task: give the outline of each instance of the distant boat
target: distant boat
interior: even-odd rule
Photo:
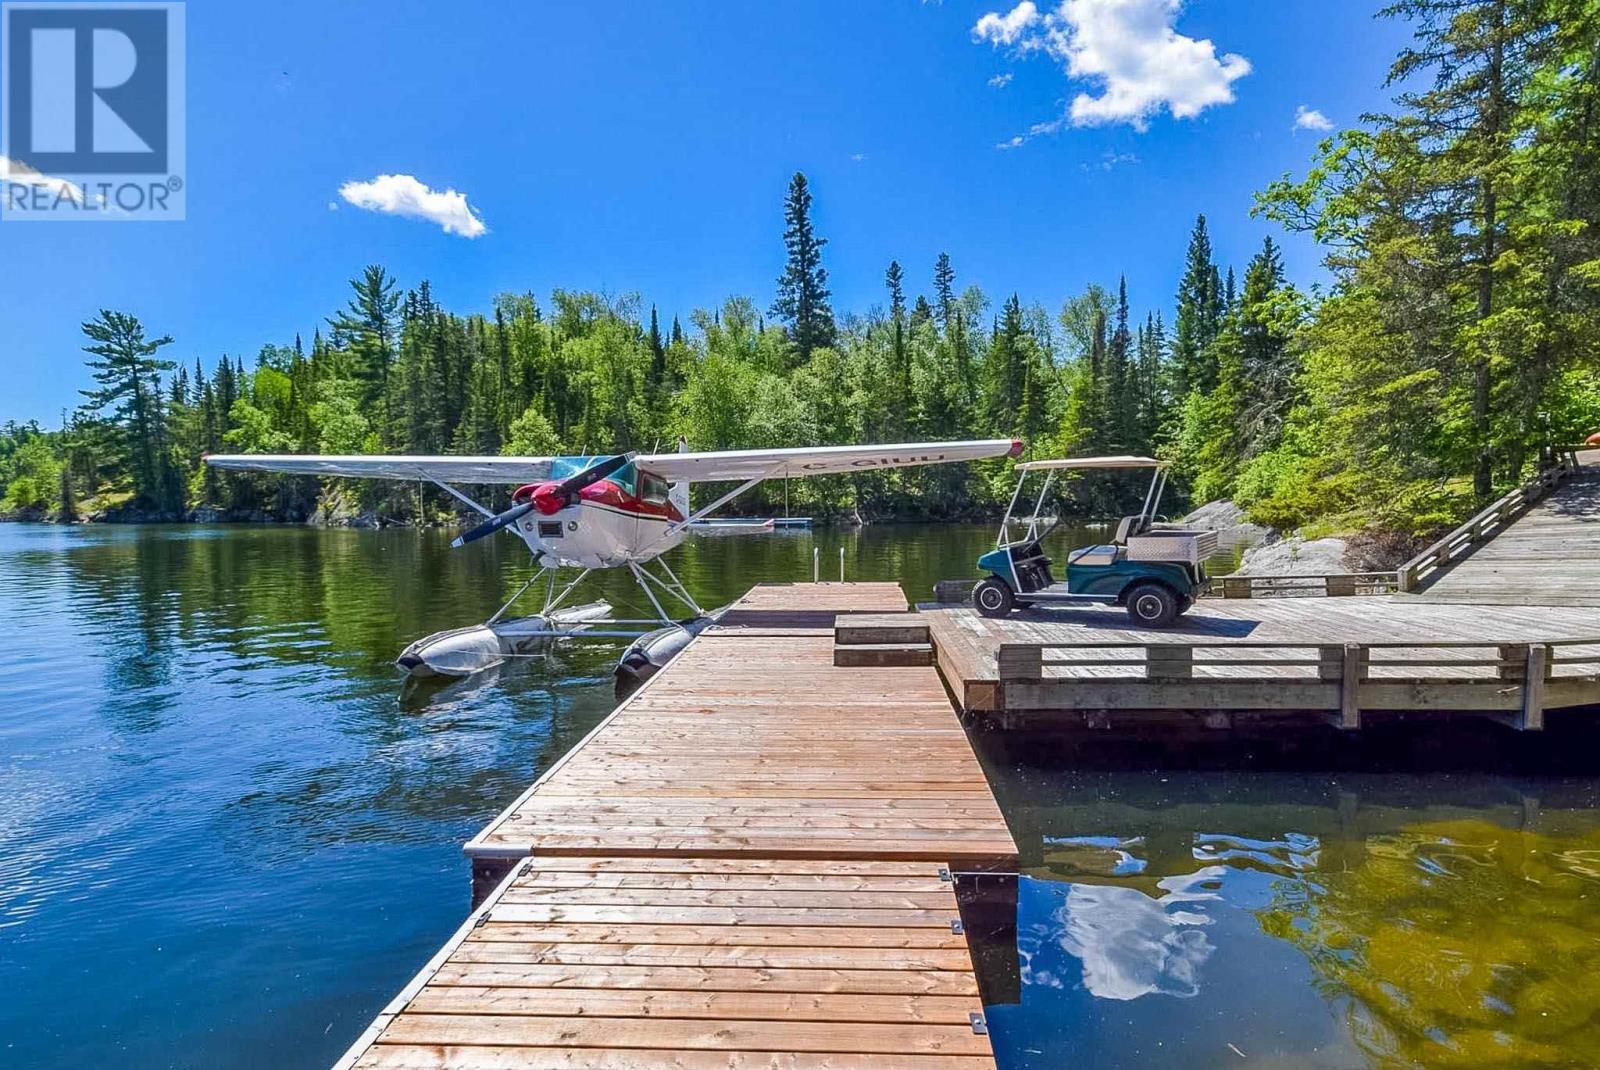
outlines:
[[[700,536],[761,534],[773,531],[775,522],[769,519],[713,519],[693,521],[690,526],[693,533]]]
[[[812,527],[812,518],[808,516],[801,517],[789,517],[775,518],[772,522],[777,528],[798,529],[808,529]]]

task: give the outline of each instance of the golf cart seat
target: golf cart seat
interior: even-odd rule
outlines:
[[[1015,572],[1024,592],[1035,591],[1051,586],[1054,582],[1050,569],[1053,560],[1042,551],[1042,538],[1014,545],[1009,550]]]
[[[1141,534],[1146,526],[1146,519],[1142,515],[1124,516],[1119,522],[1113,541],[1116,545],[1125,545],[1130,537]]]
[[[1117,550],[1116,545],[1090,545],[1078,549],[1072,552],[1069,557],[1069,565],[1086,566],[1108,566],[1115,563]]]

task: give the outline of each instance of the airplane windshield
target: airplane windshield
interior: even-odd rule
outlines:
[[[552,459],[550,469],[550,480],[563,480],[576,475],[606,459],[607,454],[594,456],[561,456]],[[627,493],[633,495],[637,493],[637,471],[635,465],[631,462],[608,477],[609,481],[615,483]]]

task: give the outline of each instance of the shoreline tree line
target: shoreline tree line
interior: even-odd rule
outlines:
[[[668,450],[681,434],[697,449],[1017,436],[1038,456],[1153,452],[1173,461],[1181,494],[1196,502],[1231,496],[1261,523],[1328,531],[1376,528],[1415,536],[1459,519],[1528,472],[1547,447],[1577,441],[1600,420],[1600,0],[1401,0],[1384,11],[1415,31],[1391,70],[1394,108],[1321,143],[1305,176],[1286,176],[1257,195],[1257,217],[1315,236],[1334,281],[1324,292],[1294,287],[1271,237],[1239,273],[1216,263],[1204,215],[1192,228],[1173,316],[1134,307],[1125,280],[1091,285],[1055,310],[962,285],[948,254],[932,264],[928,291],[913,294],[898,260],[885,266],[883,302],[862,313],[835,313],[807,178],[796,173],[785,198],[786,265],[767,308],[744,296],[668,321],[639,297],[556,290],[545,303],[528,293],[496,296],[488,313],[460,314],[439,307],[426,280],[407,290],[376,264],[352,280],[348,304],[291,345],[266,344],[252,361],[178,362],[171,337],[152,337],[133,315],[107,310],[83,327],[92,386],[58,431],[14,423],[0,429],[0,510],[15,515],[326,519],[367,511],[402,520],[450,506],[442,494],[380,484],[214,473],[199,462],[205,452],[581,453]],[[745,508],[907,519],[986,516],[1005,504],[1008,464],[973,465],[766,486]],[[1126,508],[1133,488],[1087,482],[1067,489],[1067,510],[1104,515]]]

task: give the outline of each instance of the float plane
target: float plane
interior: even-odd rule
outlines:
[[[642,455],[631,452],[599,456],[209,455],[204,460],[215,468],[325,477],[425,481],[438,486],[486,519],[452,541],[457,548],[503,530],[517,535],[531,550],[537,570],[506,604],[481,625],[437,633],[409,645],[396,663],[411,675],[467,676],[525,652],[532,644],[579,634],[635,637],[619,668],[619,679],[641,680],[654,672],[717,615],[704,611],[662,558],[714,512],[766,480],[864,472],[1020,455],[1020,440],[997,440],[691,452],[682,440],[676,453]],[[656,613],[654,620],[614,620],[605,601],[568,607],[568,598],[591,571],[626,567],[641,587]],[[510,507],[498,514],[468,496],[456,485],[515,484]],[[542,580],[544,585],[543,609],[529,617],[505,618],[513,603]],[[690,507],[691,482],[738,483],[697,510]],[[665,606],[677,604],[692,614],[686,621],[675,620]],[[557,584],[557,569],[580,569],[575,579]],[[615,630],[629,626],[650,625],[650,632]]]

